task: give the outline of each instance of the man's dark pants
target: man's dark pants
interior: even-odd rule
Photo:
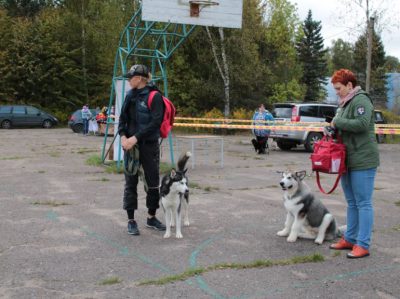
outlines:
[[[159,208],[159,154],[160,152],[158,140],[153,142],[138,142],[139,148],[140,164],[142,165],[146,181],[148,186],[148,190],[146,198],[146,205],[148,209],[155,210]],[[137,187],[139,178],[137,174],[132,176],[125,174],[125,186],[123,200],[123,208],[126,210],[136,210],[138,207],[138,200]]]

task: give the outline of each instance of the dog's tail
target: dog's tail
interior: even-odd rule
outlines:
[[[191,155],[191,153],[190,152],[186,152],[185,154],[180,157],[178,162],[177,165],[178,171],[184,171],[185,169],[186,164]]]

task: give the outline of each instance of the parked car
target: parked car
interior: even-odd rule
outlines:
[[[337,105],[317,103],[276,103],[274,105],[272,113],[276,121],[286,121],[294,124],[298,122],[325,122],[327,117],[333,118],[336,113]],[[323,132],[284,130],[272,130],[270,136],[276,141],[279,148],[286,151],[291,149],[299,145],[304,145],[307,151],[312,152],[314,143],[322,138]]]
[[[81,113],[81,109],[79,109],[72,113],[68,120],[68,126],[76,133],[82,133],[83,131],[83,122]],[[90,110],[94,119],[99,112],[98,109],[90,109]]]
[[[382,112],[383,111],[378,110],[374,110],[375,120],[375,124],[386,124],[386,121]],[[384,143],[386,138],[386,135],[384,134],[376,134],[376,138],[378,143]]]
[[[0,124],[3,129],[9,129],[13,127],[27,127],[40,126],[46,128],[50,128],[58,124],[58,119],[54,116],[50,114],[32,106],[22,105],[2,105],[0,108]]]
[[[290,122],[294,124],[297,122],[325,122],[327,118],[333,118],[336,113],[337,106],[333,104],[311,103],[278,103],[274,105],[273,113],[275,120],[286,121]],[[307,151],[312,152],[314,143],[322,138],[323,132],[304,131],[272,130],[270,136],[276,141],[279,148],[283,150],[288,150],[299,145],[304,145]],[[375,119],[375,123],[378,124],[386,123],[383,114],[380,110],[374,110]],[[386,135],[382,134],[376,134],[377,142],[382,143],[384,142]]]

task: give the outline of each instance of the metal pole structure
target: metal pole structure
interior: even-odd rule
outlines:
[[[368,31],[367,40],[367,57],[366,76],[366,92],[370,91],[371,71],[372,50],[373,44],[373,35],[374,23],[374,19],[375,18],[371,17],[367,20]]]
[[[128,70],[128,63],[135,64],[141,63],[146,64],[152,67],[153,80],[163,82],[164,91],[164,95],[168,97],[168,83],[165,65],[172,55],[194,30],[196,25],[153,22],[142,20],[142,3],[139,8],[134,14],[121,35],[118,48],[116,55],[111,89],[109,103],[109,112],[116,99],[117,94],[116,87],[117,80],[123,80],[122,75]],[[106,146],[109,126],[110,122],[107,121],[102,151],[102,162],[105,158]],[[171,158],[171,163],[174,163],[171,133],[168,138],[169,139]],[[121,156],[121,147],[116,154],[118,158],[118,169]],[[122,102],[124,99],[124,87],[125,81],[123,81]]]

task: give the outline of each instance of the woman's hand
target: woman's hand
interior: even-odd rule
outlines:
[[[124,137],[126,136],[122,136],[121,139],[121,145],[124,150],[129,150],[134,147],[134,146],[137,142],[137,138],[134,136],[133,136],[129,138]]]

